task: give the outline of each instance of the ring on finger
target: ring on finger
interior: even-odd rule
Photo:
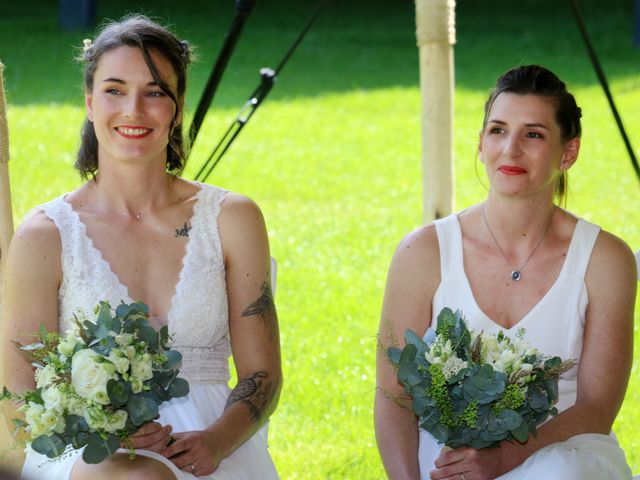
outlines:
[[[195,467],[192,463],[190,466],[191,471],[192,475],[195,471]],[[464,480],[464,479],[465,478],[461,479]]]
[[[464,474],[462,473],[459,474],[460,480],[466,480]]]

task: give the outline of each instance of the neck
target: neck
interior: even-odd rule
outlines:
[[[169,200],[170,184],[174,177],[166,173],[163,165],[162,168],[143,166],[130,166],[121,169],[111,165],[109,166],[101,167],[94,181],[90,184],[95,196],[96,205],[97,209],[126,214],[138,218],[165,206]]]
[[[542,238],[546,235],[550,227],[556,207],[551,201],[503,201],[490,195],[483,206],[490,232],[487,232],[489,243],[495,240],[491,238],[491,232],[506,256],[516,265],[527,257],[533,249],[537,247]]]

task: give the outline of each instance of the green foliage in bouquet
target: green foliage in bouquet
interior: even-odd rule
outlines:
[[[520,331],[514,340],[501,332],[497,335],[477,334],[468,329],[461,312],[445,308],[438,315],[436,332],[430,329],[424,340],[410,330],[405,331],[405,348],[391,347],[387,350],[388,358],[397,368],[397,378],[413,400],[412,407],[421,427],[433,435],[439,443],[454,448],[469,446],[477,449],[496,446],[503,440],[515,440],[524,444],[531,433],[535,435],[537,426],[550,416],[558,413],[554,406],[558,399],[558,377],[576,364],[573,360],[563,361],[558,357],[546,358],[522,339],[524,331]]]
[[[120,304],[113,313],[108,302],[101,302],[95,309],[95,322],[75,317],[76,325],[64,337],[40,327],[40,342],[29,345],[16,344],[32,363],[35,368],[36,389],[15,395],[4,388],[0,400],[11,400],[25,403],[19,410],[24,413],[25,420],[14,419],[15,426],[28,432],[33,450],[52,458],[60,457],[70,446],[77,449],[84,446],[83,459],[88,463],[99,463],[117,450],[122,443],[130,446],[129,437],[142,425],[158,417],[160,404],[173,398],[185,396],[189,391],[188,383],[178,376],[182,358],[180,353],[170,349],[168,327],[164,325],[158,332],[148,324],[148,308],[144,303]]]

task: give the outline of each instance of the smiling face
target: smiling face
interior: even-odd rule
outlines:
[[[560,174],[576,161],[579,148],[579,137],[563,142],[560,128],[556,120],[555,107],[551,98],[529,94],[500,93],[495,99],[490,110],[485,127],[481,133],[479,151],[490,181],[492,192],[501,194],[522,196],[540,193],[552,196]]]
[[[143,57],[141,50],[135,47],[121,46],[105,52],[101,57],[95,72],[92,90],[85,95],[88,119],[93,122],[96,136],[98,140],[98,161],[100,166],[112,161],[127,163],[142,164],[156,162],[164,167],[167,158],[166,150],[172,128],[176,108],[174,102],[160,87],[155,81]],[[169,61],[152,49],[148,52],[161,77],[169,86],[174,93],[177,88],[177,77]],[[176,123],[181,122],[181,112],[177,112]]]

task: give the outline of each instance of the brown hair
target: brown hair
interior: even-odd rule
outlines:
[[[483,126],[483,131],[486,126],[490,112],[494,102],[498,95],[504,92],[519,94],[523,95],[530,94],[551,98],[555,106],[555,113],[563,142],[566,142],[581,135],[581,109],[577,106],[574,96],[567,91],[565,83],[558,78],[553,72],[539,65],[527,65],[514,68],[499,77],[495,86],[485,104]],[[565,201],[568,188],[568,179],[567,172],[563,171],[556,184],[555,193],[556,197],[561,204]]]
[[[104,53],[122,46],[129,46],[139,48],[156,84],[172,99],[176,107],[173,120],[174,125],[169,134],[169,144],[167,150],[166,168],[169,172],[180,173],[183,169],[186,158],[184,141],[181,124],[174,124],[180,109],[179,102],[183,101],[186,89],[187,69],[192,58],[189,43],[180,40],[166,28],[142,15],[126,16],[119,21],[111,21],[103,26],[93,43],[86,41],[84,51],[80,58],[84,65],[83,73],[85,90],[89,91],[93,89],[94,75],[100,59]],[[85,118],[81,133],[81,144],[76,158],[75,166],[84,178],[94,177],[98,170],[98,142],[92,122]],[[177,75],[177,91],[173,92],[168,84],[160,75],[149,54],[151,48],[169,61]]]

